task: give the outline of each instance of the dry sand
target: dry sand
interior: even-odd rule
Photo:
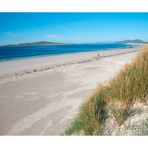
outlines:
[[[67,54],[63,55],[46,57],[34,58],[4,62],[0,62],[0,134],[3,135],[57,135],[62,134],[67,126],[69,126],[77,112],[79,107],[82,102],[93,90],[98,84],[103,82],[111,77],[120,70],[125,63],[130,62],[140,48],[130,48],[128,49],[113,50],[107,51],[91,52],[71,54]],[[100,57],[98,59],[97,54],[99,53]]]

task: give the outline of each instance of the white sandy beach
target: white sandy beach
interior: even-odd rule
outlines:
[[[0,135],[57,135],[62,134],[65,129],[71,122],[78,111],[78,109],[82,102],[96,87],[100,83],[102,83],[108,79],[116,74],[122,67],[125,63],[129,63],[136,54],[140,47],[136,48],[133,48],[103,51],[69,54],[53,56],[34,58],[19,60],[0,62]],[[99,53],[100,57],[98,59],[97,54]]]

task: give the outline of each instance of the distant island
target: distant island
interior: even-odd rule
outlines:
[[[13,44],[3,45],[6,46],[36,46],[49,45],[61,45],[65,44],[60,42],[56,42],[42,41],[39,41],[37,42],[22,43],[18,44]]]
[[[117,41],[117,43],[148,43],[144,41],[139,39],[135,39],[133,40],[129,40]]]
[[[56,42],[44,41],[39,41],[37,42],[31,42],[23,43],[15,44],[1,45],[4,46],[36,46],[51,45],[64,45],[69,43]],[[96,42],[95,45],[96,43],[99,44],[109,44],[116,43],[120,44],[133,43],[148,43],[148,42],[146,42],[142,40],[138,39],[133,39],[135,40],[125,40],[121,41],[107,42]],[[95,43],[88,43],[90,44],[94,44]],[[74,43],[72,44],[76,44],[78,43]]]
[[[105,42],[94,42],[97,44],[106,44],[104,43],[109,44],[113,44],[111,43],[118,44],[123,44],[134,43],[138,43],[136,44],[140,43],[138,44],[143,43],[148,44],[148,42],[146,41],[144,41],[140,39],[135,39],[131,40],[125,40],[119,41]]]

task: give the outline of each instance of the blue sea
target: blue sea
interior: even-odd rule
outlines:
[[[0,46],[0,61],[14,60],[18,59],[22,59],[32,57],[46,56],[55,55],[71,53],[84,52],[96,51],[103,50],[109,50],[121,48],[129,48],[134,46],[135,45],[123,44],[68,44],[66,45],[53,45],[35,46]]]

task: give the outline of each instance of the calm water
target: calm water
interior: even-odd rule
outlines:
[[[31,57],[43,56],[54,55],[69,53],[84,52],[93,51],[106,50],[110,50],[116,48],[127,48],[132,47],[132,45],[124,44],[73,44],[69,45],[55,45],[37,46],[14,46],[10,47],[2,46],[0,48],[0,61],[11,60],[17,59],[21,59]]]

